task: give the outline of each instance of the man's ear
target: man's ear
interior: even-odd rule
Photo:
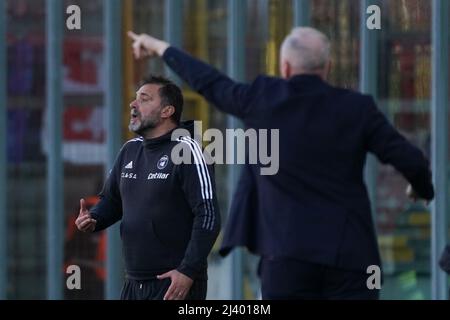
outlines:
[[[290,63],[286,60],[282,60],[281,63],[280,67],[281,77],[285,79],[289,79],[291,76],[291,74],[292,72]]]
[[[328,60],[325,66],[323,77],[324,80],[328,80],[327,79],[330,73],[332,64],[331,60]]]
[[[161,118],[170,118],[175,112],[175,107],[171,105],[166,105],[168,106],[164,106],[161,111]]]

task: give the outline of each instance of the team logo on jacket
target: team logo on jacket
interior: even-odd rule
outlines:
[[[165,156],[161,157],[157,163],[157,168],[161,170],[165,168],[167,165],[169,161],[169,159],[167,155],[163,155]]]

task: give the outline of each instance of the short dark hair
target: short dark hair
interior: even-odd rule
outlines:
[[[148,84],[156,84],[161,86],[158,91],[161,99],[161,107],[170,105],[174,107],[175,111],[171,118],[176,124],[180,123],[183,106],[183,96],[181,90],[178,86],[168,79],[162,76],[150,75],[143,79],[139,86],[142,86]]]

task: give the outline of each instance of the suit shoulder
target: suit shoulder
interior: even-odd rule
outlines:
[[[278,77],[266,75],[259,75],[252,81],[252,85],[255,86],[269,86],[279,84],[286,83],[286,80],[283,79]]]
[[[342,88],[344,87],[331,86],[334,92],[339,95],[351,97],[355,97],[364,96],[364,94],[351,88]]]
[[[343,99],[348,102],[353,102],[353,104],[358,105],[368,106],[374,104],[374,100],[372,96],[372,95],[362,93],[352,89],[333,87],[334,95],[339,97]]]
[[[348,116],[351,115],[351,119],[355,121],[365,121],[367,115],[371,114],[376,106],[374,99],[371,95],[366,94],[350,89],[333,87],[333,94],[329,98],[332,104],[341,112]]]
[[[258,75],[253,81],[250,86],[250,90],[251,94],[255,97],[259,97],[258,101],[264,100],[265,102],[268,97],[272,98],[269,100],[273,101],[273,93],[276,92],[280,93],[285,91],[288,95],[289,87],[288,82],[284,79],[272,76],[264,75]]]

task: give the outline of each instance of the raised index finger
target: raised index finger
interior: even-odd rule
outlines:
[[[136,34],[132,31],[128,31],[127,34],[131,39],[136,40],[137,40],[138,36],[137,34]]]

